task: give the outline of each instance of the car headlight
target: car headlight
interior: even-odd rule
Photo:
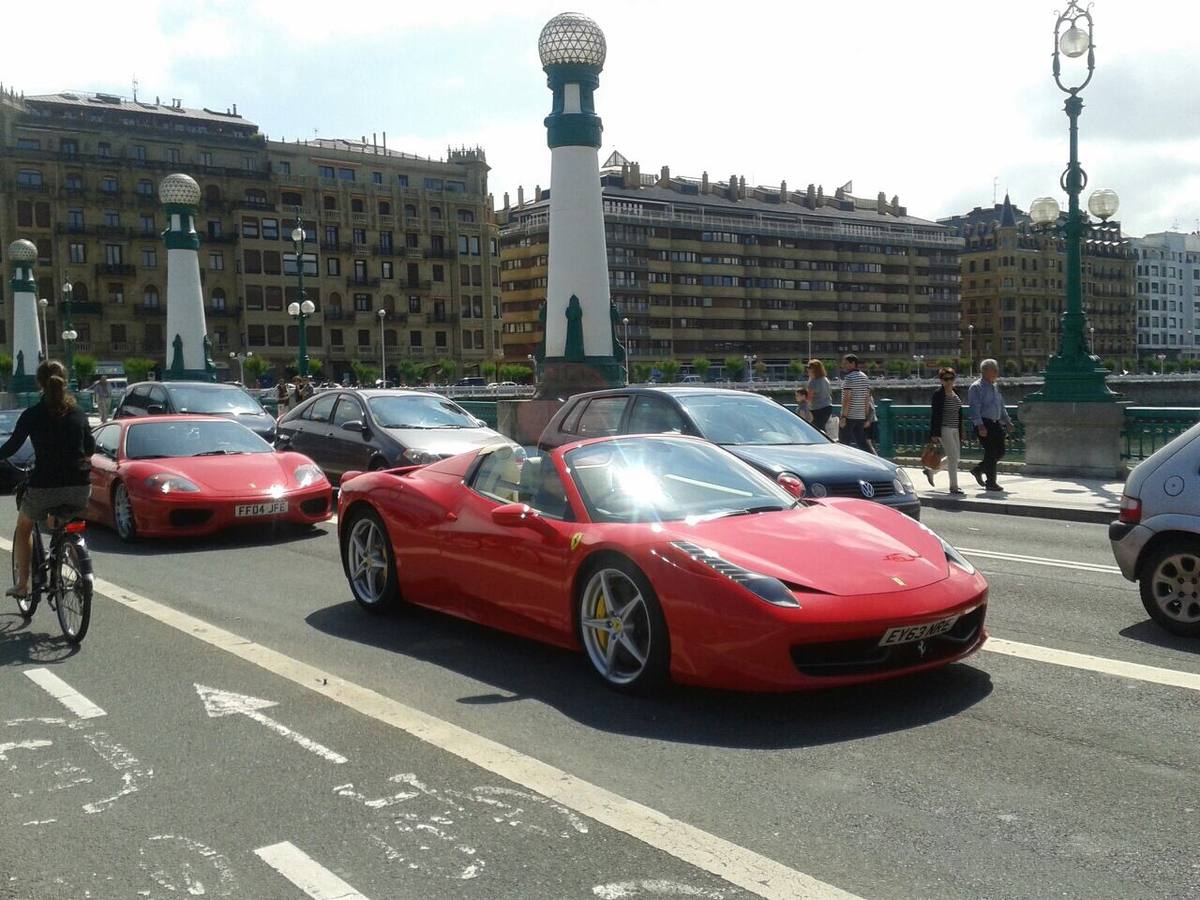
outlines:
[[[897,494],[908,494],[915,493],[915,489],[909,476],[905,470],[901,468],[897,468],[893,486]]]
[[[147,488],[166,494],[174,492],[199,492],[199,488],[194,482],[182,476],[162,473],[149,476],[144,483]]]
[[[800,604],[785,584],[775,578],[751,571],[728,561],[711,551],[687,541],[675,541],[671,545],[694,561],[739,584],[768,603],[781,607],[800,608]]]
[[[968,574],[975,574],[976,570],[974,566],[953,547],[946,540],[939,538],[946,557],[947,561],[963,570]]]
[[[314,464],[306,464],[298,467],[294,472],[294,477],[299,486],[303,488],[323,480],[324,476],[320,468]]]
[[[440,457],[438,454],[429,451],[413,448],[404,451],[402,458],[411,465],[427,465],[439,461]]]

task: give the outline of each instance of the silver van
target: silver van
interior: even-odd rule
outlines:
[[[1151,618],[1168,631],[1181,636],[1200,637],[1200,423],[1165,445],[1133,469],[1125,485],[1118,519],[1110,525],[1109,536],[1116,561],[1125,578],[1139,583],[1142,602]]]

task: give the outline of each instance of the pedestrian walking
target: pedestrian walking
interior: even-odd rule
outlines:
[[[1002,394],[997,384],[999,369],[996,359],[984,359],[980,365],[980,378],[971,385],[968,392],[968,401],[971,419],[983,447],[984,455],[982,462],[970,470],[978,483],[988,491],[1002,491],[996,479],[997,462],[1005,455],[1005,434],[1012,429],[1011,419],[1006,410]]]
[[[277,384],[276,392],[277,406],[277,417],[281,418],[287,411],[289,406],[289,398],[288,383],[281,379]]]
[[[813,416],[810,407],[810,401],[807,388],[800,388],[795,391],[795,397],[797,406],[796,411],[796,415],[807,422],[813,422]]]
[[[859,362],[856,354],[847,354],[843,359],[842,403],[839,419],[839,438],[841,443],[855,446],[867,452],[871,452],[866,437],[866,428],[869,404],[871,400],[871,387],[868,377],[859,367]]]
[[[823,362],[818,359],[811,359],[807,365],[809,379],[807,384],[808,406],[812,416],[812,422],[815,427],[827,434],[827,425],[833,411],[830,383]]]
[[[310,381],[297,375],[296,380],[296,403],[298,404],[310,398],[314,395],[314,389]]]
[[[107,380],[107,376],[102,374],[97,381],[93,389],[97,407],[102,424],[107,422],[109,418],[111,406],[111,388]]]
[[[960,460],[962,433],[962,401],[955,389],[956,373],[952,367],[942,367],[937,374],[942,384],[931,396],[930,440],[942,449],[949,478],[951,494],[964,494],[958,483],[958,465]],[[926,467],[924,473],[931,486],[935,485],[933,469]]]

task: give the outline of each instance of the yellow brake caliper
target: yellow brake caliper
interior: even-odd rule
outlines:
[[[604,600],[603,593],[597,600],[595,615],[595,619],[602,619],[608,617],[608,611]],[[597,639],[602,650],[606,652],[609,635],[606,631],[599,631],[597,634]]]

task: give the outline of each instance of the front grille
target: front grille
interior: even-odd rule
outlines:
[[[301,502],[300,506],[302,511],[308,515],[317,515],[325,513],[328,509],[329,497],[320,497],[307,500]]]
[[[977,638],[983,623],[985,607],[979,608],[960,618],[949,632],[927,640],[886,647],[877,646],[883,636],[882,632],[871,638],[847,641],[793,645],[790,652],[794,665],[803,674],[819,677],[832,677],[892,671],[951,657],[959,653]]]
[[[212,510],[202,509],[180,509],[171,511],[169,515],[170,524],[175,527],[186,528],[195,527],[203,524],[209,520],[213,514]]]
[[[860,484],[856,481],[852,482],[825,485],[828,496],[839,497],[851,497],[864,499]],[[874,492],[870,499],[876,499],[893,496],[895,492],[893,483],[889,481],[870,482]]]

